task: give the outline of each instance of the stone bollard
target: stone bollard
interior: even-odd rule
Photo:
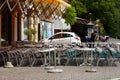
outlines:
[[[11,62],[6,62],[5,66],[3,67],[7,68],[11,68],[14,67]]]

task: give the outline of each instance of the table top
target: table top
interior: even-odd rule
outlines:
[[[49,48],[45,49],[39,50],[39,52],[48,52],[53,51],[58,49],[56,48]]]
[[[27,48],[31,47],[35,47],[35,45],[31,44],[25,44],[24,47],[29,47]]]
[[[96,49],[94,48],[90,48],[87,47],[83,48],[75,48],[75,49],[83,51],[94,51]]]

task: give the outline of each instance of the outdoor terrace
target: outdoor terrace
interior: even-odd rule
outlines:
[[[108,61],[105,59],[101,60],[98,65],[95,57],[94,56],[92,49],[90,48],[87,54],[88,57],[84,57],[87,51],[82,51],[82,48],[84,48],[84,46],[78,46],[72,45],[66,46],[67,48],[69,47],[71,51],[69,52],[73,52],[72,51],[79,48],[80,51],[77,52],[81,55],[73,56],[69,57],[71,58],[72,57],[68,63],[63,64],[63,62],[61,62],[64,56],[66,60],[66,56],[68,57],[69,56],[64,54],[66,54],[66,53],[63,47],[64,47],[62,44],[62,46],[54,46],[54,49],[53,46],[47,46],[47,45],[43,47],[42,45],[35,44],[33,45],[20,45],[13,49],[7,48],[6,50],[6,48],[0,51],[1,58],[0,59],[1,66],[0,69],[0,80],[109,80],[113,78],[118,78],[120,73],[119,71],[120,65],[119,61],[112,62],[113,58],[109,57],[110,63],[111,64],[105,63]],[[58,68],[63,70],[63,72],[59,73],[49,73],[48,70],[45,69],[46,66],[53,66],[58,69]],[[7,62],[11,62],[12,63],[14,67],[8,67],[4,68]],[[91,63],[91,65],[80,65],[85,61],[86,64],[86,58],[88,63]],[[94,72],[86,72],[87,69],[96,69],[96,71]],[[59,53],[59,54],[63,54],[59,56],[57,55],[55,55]],[[106,45],[105,43],[101,45]],[[60,59],[60,63],[59,60],[59,58]],[[61,47],[62,47],[62,49],[60,48]],[[60,51],[61,49],[62,51]],[[84,54],[82,53],[84,52]],[[93,55],[91,55],[92,53]],[[46,56],[46,60],[45,58]],[[59,51],[61,52],[58,52]],[[46,55],[43,55],[44,54]]]

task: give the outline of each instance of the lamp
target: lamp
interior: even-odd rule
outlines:
[[[88,24],[87,23],[87,27],[88,37],[91,37],[91,33],[93,32],[93,28],[94,24],[92,23],[91,18],[92,13],[89,13],[90,16],[90,20]]]
[[[95,32],[96,30],[98,34],[99,31],[99,26],[97,22],[95,25]]]

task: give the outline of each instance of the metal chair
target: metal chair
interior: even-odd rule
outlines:
[[[18,57],[19,62],[19,66],[23,66],[30,65],[30,59],[31,49],[24,49],[25,50],[23,50],[23,49],[19,50],[18,54],[19,52],[19,59]],[[28,63],[28,64],[27,65],[27,63]]]
[[[31,67],[35,65],[39,62],[41,61],[43,64],[43,56],[39,51],[39,49],[33,49],[30,57],[31,61],[30,59],[30,65]]]
[[[7,51],[5,50],[1,51],[0,52],[0,57],[1,55],[0,59],[1,57],[1,61],[3,61],[3,66],[6,64],[8,56],[7,55]]]
[[[18,65],[18,61],[17,57],[16,50],[12,50],[7,52],[8,57],[8,61],[12,62],[13,65],[16,66]]]
[[[79,65],[77,56],[79,55],[79,52],[76,50],[72,48],[66,48],[65,51],[67,57],[67,61],[65,65],[67,65],[71,59],[73,60],[74,58],[77,64],[77,67]]]
[[[96,57],[97,61],[96,66],[98,66],[101,60],[105,60],[106,61],[109,66],[110,64],[110,60],[111,56],[108,51],[109,50],[104,49],[106,48],[100,47],[96,47],[95,49]]]
[[[120,52],[114,48],[110,47],[107,47],[107,48],[109,51],[112,57],[111,60],[111,67],[115,61],[119,61],[120,64]]]

